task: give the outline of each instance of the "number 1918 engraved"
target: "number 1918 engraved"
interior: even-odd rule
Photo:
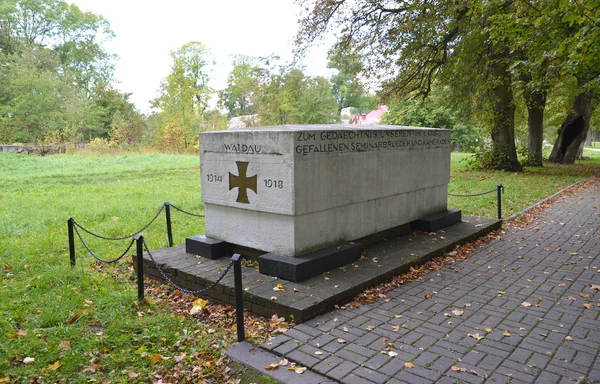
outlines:
[[[270,188],[283,189],[284,182],[281,180],[265,179],[264,181],[265,187]]]

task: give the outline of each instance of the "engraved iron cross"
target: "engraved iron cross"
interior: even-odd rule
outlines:
[[[246,176],[248,166],[249,162],[236,161],[239,176],[233,175],[230,171],[229,176],[229,190],[238,187],[238,194],[236,202],[241,203],[249,204],[247,189],[250,189],[256,193],[257,193],[257,175],[249,177]]]

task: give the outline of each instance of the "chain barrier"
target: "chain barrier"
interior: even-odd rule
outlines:
[[[123,240],[135,237],[138,234],[145,230],[155,221],[165,208],[164,204],[148,224],[147,224],[139,230],[132,234],[127,236],[115,237],[108,237],[96,234],[85,228],[78,223],[73,219],[74,226],[78,227],[87,233],[95,237],[105,240],[113,241],[118,240]]]
[[[473,194],[454,194],[448,193],[448,196],[457,197],[475,197],[484,195],[496,192],[496,189],[492,189],[492,190],[484,192]]]
[[[198,217],[204,217],[204,214],[196,214],[189,212],[186,211],[172,204],[170,204],[170,206],[179,211],[185,214]]]
[[[115,263],[116,262],[122,259],[129,251],[133,245],[136,239],[132,238],[130,243],[126,250],[119,256],[115,259],[111,260],[106,260],[101,258],[94,253],[89,247],[83,239],[80,232],[79,231],[77,226],[74,226],[74,228],[75,232],[87,251],[97,260],[104,263],[109,264]]]
[[[457,197],[474,197],[481,196],[495,192],[496,192],[497,196],[497,216],[498,220],[502,220],[502,195],[504,192],[504,186],[501,184],[497,184],[495,189],[490,190],[485,192],[470,194],[454,194],[448,193],[448,196]]]
[[[232,260],[222,274],[215,282],[208,286],[204,288],[197,290],[189,290],[185,288],[181,287],[173,282],[160,267],[152,255],[144,238],[143,242],[144,248],[153,264],[163,279],[169,283],[172,287],[179,290],[184,293],[192,295],[196,295],[201,294],[209,290],[218,284],[225,276],[234,264]]]

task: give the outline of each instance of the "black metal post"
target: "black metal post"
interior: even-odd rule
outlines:
[[[245,340],[244,322],[243,309],[243,294],[242,283],[241,260],[241,254],[235,254],[232,256],[232,260],[234,263],[234,285],[236,301],[236,316],[237,332],[238,342],[241,342]]]
[[[502,184],[497,184],[497,208],[498,218],[499,220],[502,219],[502,199],[501,195],[502,195],[503,188]]]
[[[169,247],[173,247],[173,238],[172,233],[171,218],[170,205],[169,201],[164,203],[165,207],[166,221],[167,229],[168,241]]]
[[[73,268],[76,264],[75,248],[74,239],[74,220],[73,218],[69,218],[67,222],[68,222],[68,235],[69,245],[70,263]]]
[[[142,235],[138,235],[135,237],[136,241],[136,249],[137,247],[136,258],[137,272],[138,298],[140,301],[144,299],[144,286],[143,263],[143,253],[144,249],[143,245],[144,241]]]

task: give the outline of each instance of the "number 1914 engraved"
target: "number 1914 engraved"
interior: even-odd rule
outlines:
[[[265,187],[270,188],[283,189],[284,184],[283,180],[277,180],[269,179],[265,179],[264,181]]]

